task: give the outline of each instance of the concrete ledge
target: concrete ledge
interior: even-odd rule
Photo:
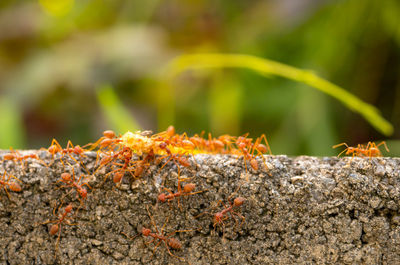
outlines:
[[[400,264],[400,158],[350,159],[303,157],[265,156],[269,170],[245,171],[243,160],[229,155],[197,155],[191,160],[192,168],[181,168],[181,177],[191,177],[197,191],[207,190],[201,193],[180,198],[180,208],[176,201],[169,203],[156,203],[164,179],[164,187],[177,192],[177,169],[175,163],[170,163],[161,170],[156,166],[151,166],[140,180],[132,181],[127,175],[119,188],[109,179],[102,185],[106,169],[102,169],[89,179],[94,189],[90,190],[84,205],[71,220],[76,226],[63,225],[58,251],[55,246],[58,236],[49,236],[50,224],[40,225],[44,221],[58,219],[51,212],[64,201],[63,207],[72,202],[76,206],[80,206],[76,192],[66,188],[56,189],[60,185],[56,183],[62,172],[67,171],[59,161],[54,161],[44,152],[38,152],[44,161],[52,165],[48,168],[31,159],[25,166],[11,161],[3,161],[0,170],[13,174],[22,181],[22,193],[10,192],[11,200],[8,199],[4,189],[0,190],[0,264],[214,264]],[[182,243],[182,249],[170,251],[181,259],[171,256],[162,242],[153,254],[154,244],[146,244],[150,239],[140,234],[143,227],[154,229],[146,210],[147,205],[160,231],[167,218],[164,230],[166,234],[178,230],[196,230],[173,235]],[[240,219],[235,214],[237,222],[228,214],[223,226],[213,227],[213,214],[225,208],[217,203],[221,200],[227,205],[238,196],[246,198],[245,203],[234,211],[245,217],[245,222],[240,227]],[[95,153],[87,153],[83,163],[93,173],[96,157]],[[75,173],[85,173],[81,166],[75,165]],[[130,236],[139,235],[131,241],[121,231]]]

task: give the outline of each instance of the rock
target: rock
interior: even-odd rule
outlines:
[[[180,197],[165,203],[157,202],[157,197],[160,193],[177,192],[177,165],[171,161],[160,171],[160,165],[152,165],[139,180],[130,179],[128,173],[117,188],[110,176],[104,184],[104,176],[110,169],[100,169],[90,181],[87,199],[81,202],[76,190],[57,183],[61,173],[66,170],[60,162],[41,152],[41,157],[49,168],[30,159],[23,170],[21,164],[8,161],[0,164],[0,174],[5,170],[21,180],[23,191],[19,193],[10,191],[10,201],[4,191],[0,189],[0,264],[188,264],[319,264],[398,264],[400,257],[400,215],[398,211],[400,200],[400,158],[319,158],[303,156],[294,158],[283,156],[265,156],[266,169],[262,167],[256,172],[247,165],[247,173],[242,159],[227,155],[196,155],[190,162],[199,164],[190,168],[181,167],[181,175],[190,178],[184,183],[195,182],[197,194]],[[68,203],[74,204],[74,210],[61,225],[60,239],[57,246],[57,235],[49,235],[51,224],[41,224],[49,220],[56,220]],[[178,240],[183,246],[179,249],[166,249],[166,245],[141,234],[144,227]],[[214,224],[214,214],[233,204],[233,200],[239,196],[245,198],[243,206],[233,206],[233,214],[226,213],[222,225]],[[76,165],[75,172],[92,174],[96,155],[89,152],[84,161],[89,173],[82,166]],[[52,215],[55,207],[57,216]],[[182,233],[176,230],[189,230]]]

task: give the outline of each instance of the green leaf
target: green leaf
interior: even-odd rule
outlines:
[[[365,102],[338,86],[318,76],[311,71],[300,69],[277,62],[249,55],[233,54],[190,54],[180,56],[174,59],[166,66],[164,79],[171,81],[177,75],[184,71],[191,69],[214,68],[247,68],[265,76],[269,76],[273,75],[282,77],[306,84],[319,90],[333,97],[341,102],[349,109],[361,115],[376,129],[387,136],[392,135],[394,128],[390,123],[380,115],[379,110],[373,106]]]

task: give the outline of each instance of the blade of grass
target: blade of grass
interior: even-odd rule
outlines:
[[[125,133],[127,131],[136,131],[140,129],[140,127],[134,118],[124,106],[121,101],[118,97],[113,89],[110,85],[102,85],[96,89],[97,98],[100,104],[100,106],[108,122],[114,130],[121,133]]]
[[[380,115],[379,110],[373,106],[364,102],[355,96],[338,86],[320,77],[308,70],[303,70],[277,62],[249,55],[233,54],[191,54],[180,56],[174,59],[166,66],[165,79],[170,82],[177,75],[189,69],[214,68],[247,68],[265,76],[275,75],[306,84],[319,90],[333,97],[341,102],[351,110],[361,115],[376,129],[387,136],[392,134],[394,129],[392,125]]]
[[[0,97],[0,111],[1,115],[0,120],[0,149],[7,149],[11,147],[16,148],[16,149],[25,147],[25,139],[26,141],[25,129],[23,125],[21,109],[17,104],[8,98],[4,97]]]

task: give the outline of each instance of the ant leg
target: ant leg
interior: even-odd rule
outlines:
[[[268,141],[265,134],[263,134],[259,137],[261,138],[260,142],[261,144],[263,139],[270,155],[272,155],[272,152]]]
[[[157,228],[157,226],[154,220],[152,214],[151,216],[150,212],[148,208],[148,205],[146,205],[146,209],[150,218],[151,222],[155,229],[158,235],[159,233],[159,232]],[[163,229],[166,224],[166,221],[163,226]]]
[[[387,152],[390,152],[387,146],[385,141],[383,141],[377,145],[375,146],[378,147],[382,145],[384,146]]]
[[[344,142],[333,146],[332,145],[332,149],[333,147],[334,149],[340,146],[341,146],[345,145],[348,149],[349,146]]]
[[[24,183],[23,182],[13,175],[11,174],[9,174],[9,178],[8,181],[11,177],[12,178],[20,182],[20,183]]]
[[[125,232],[121,232],[121,234],[125,235],[129,240],[133,240],[134,239],[138,236],[141,234],[134,235],[136,236],[131,237],[126,233]]]
[[[10,201],[11,201],[11,197],[8,191],[6,186],[4,186],[4,189]]]

